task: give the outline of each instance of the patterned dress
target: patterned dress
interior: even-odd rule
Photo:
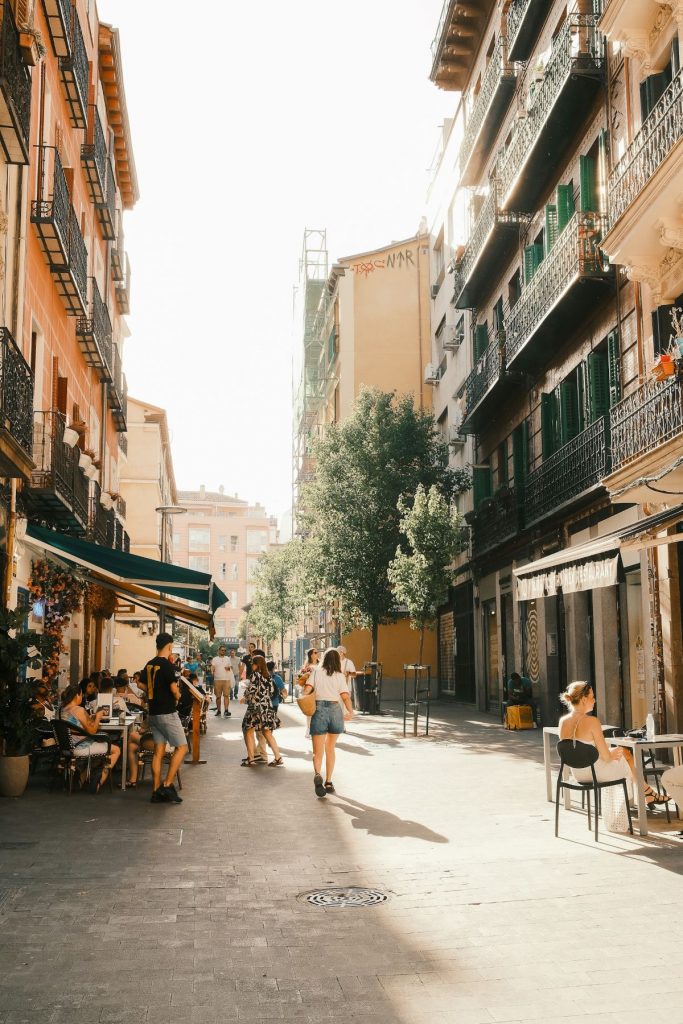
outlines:
[[[251,675],[245,690],[246,710],[242,723],[243,731],[253,728],[258,731],[278,729],[280,725],[280,721],[272,705],[273,687],[272,681],[263,677],[258,671]]]

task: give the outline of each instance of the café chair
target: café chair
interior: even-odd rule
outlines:
[[[588,827],[591,831],[591,791],[594,795],[595,841],[598,842],[598,825],[601,790],[622,785],[627,812],[630,832],[633,836],[633,827],[625,778],[598,783],[594,766],[599,758],[598,749],[589,744],[566,739],[558,741],[557,748],[560,759],[560,763],[556,789],[555,806],[555,837],[558,838],[560,798],[564,790],[573,790],[586,795]],[[592,782],[585,783],[563,778],[565,767],[572,769],[591,768]]]
[[[646,783],[649,784],[649,778],[654,779],[654,783],[653,788],[657,791],[662,793],[668,798],[664,806],[666,813],[667,823],[671,824],[671,817],[669,807],[669,802],[670,798],[665,788],[661,783],[661,778],[664,772],[668,769],[669,765],[657,763],[655,751],[653,748],[648,748],[647,751],[643,751],[643,773]]]
[[[111,738],[106,734],[97,734],[93,735],[74,725],[62,720],[54,720],[51,724],[59,749],[59,757],[56,774],[63,773],[65,783],[68,779],[68,791],[71,796],[74,775],[83,765],[78,763],[87,758],[87,780],[90,781],[90,771],[92,763],[99,763],[110,768],[108,775],[110,789],[113,793],[113,782],[110,762],[111,746]],[[87,751],[79,752],[73,741],[73,734],[107,743],[107,754],[91,755]]]
[[[147,767],[149,766],[151,773],[151,766],[154,752],[153,748],[151,731],[141,736],[140,743],[138,750],[138,785],[144,780]],[[163,757],[163,763],[169,763],[173,751],[166,750]],[[176,775],[178,789],[182,790],[181,772],[178,768]]]
[[[30,752],[30,773],[32,776],[44,762],[52,769],[56,769],[59,753],[59,747],[55,739],[50,722],[45,721],[41,726],[37,727],[32,748]]]

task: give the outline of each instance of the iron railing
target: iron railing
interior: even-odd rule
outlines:
[[[465,128],[460,149],[459,162],[460,171],[463,173],[468,164],[481,131],[495,92],[502,78],[506,77],[515,78],[523,68],[522,64],[508,60],[507,51],[507,37],[499,36],[492,55],[486,68],[479,92],[474,103]]]
[[[490,341],[488,347],[466,379],[462,389],[465,394],[465,409],[464,418],[467,419],[493,385],[500,379],[504,371],[505,360],[504,349],[505,332],[498,332]]]
[[[444,0],[437,28],[436,33],[431,44],[431,51],[432,59],[435,60],[438,54],[442,38],[453,0]]]
[[[472,521],[472,542],[474,558],[480,557],[516,535],[520,531],[522,524],[522,494],[520,489],[515,487],[506,488],[502,492],[487,500],[477,512]]]
[[[73,467],[73,491],[72,506],[74,512],[84,526],[87,524],[90,486],[90,482],[79,467],[78,462],[81,450],[77,447],[72,449]]]
[[[595,73],[604,67],[602,35],[596,29],[597,15],[573,15],[568,17],[554,41],[550,57],[544,71],[544,76],[527,115],[519,120],[510,143],[502,153],[497,163],[496,173],[501,185],[501,195],[506,197],[527,160],[566,81],[578,73]]]
[[[127,433],[121,432],[118,436],[118,445],[125,456],[128,452],[128,438]]]
[[[81,231],[77,215],[71,206],[69,220],[69,269],[84,305],[87,303],[87,270],[88,258],[87,249]]]
[[[673,148],[683,137],[683,70],[680,70],[651,112],[609,177],[609,196],[610,226],[614,225],[638,196],[655,174]]]
[[[112,161],[108,159],[106,169],[106,182],[105,193],[102,201],[95,204],[104,239],[108,241],[114,241],[116,237],[116,184]]]
[[[9,330],[3,326],[0,330],[0,425],[6,429],[26,454],[31,457],[33,437],[33,400],[34,374],[18,348]]]
[[[518,301],[511,310],[506,324],[507,332],[506,348],[508,363],[520,352],[572,282],[580,278],[595,277],[604,277],[608,270],[608,263],[600,247],[604,217],[596,213],[575,213],[560,235],[550,252],[541,263],[529,284],[525,286]]]
[[[81,158],[84,163],[93,165],[96,175],[96,181],[91,181],[92,196],[94,201],[102,201],[106,189],[108,151],[103,126],[96,106],[92,106],[92,116],[88,130],[88,141],[81,148]]]
[[[31,97],[31,73],[21,57],[19,46],[19,36],[15,23],[10,3],[4,3],[2,15],[2,31],[0,47],[0,79],[6,99],[6,104],[16,118],[15,130],[20,137],[21,154],[14,152],[16,145],[9,147],[3,143],[8,162],[24,164],[28,162]],[[11,132],[10,126],[1,126],[0,131],[4,140],[5,132]]]
[[[100,347],[101,352],[108,369],[112,371],[112,326],[108,310],[100,294],[96,279],[92,279],[92,311],[94,332]]]
[[[100,502],[102,490],[99,484],[94,481],[90,499],[90,506],[88,524],[88,533],[90,538],[96,543],[103,546],[107,546],[107,512],[102,506]]]
[[[612,460],[613,471],[643,454],[652,450],[683,433],[683,386],[680,378],[672,377],[661,383],[651,379],[647,381],[613,407],[610,412]]]
[[[123,253],[123,272],[122,277],[115,282],[115,291],[116,299],[119,311],[122,315],[126,315],[130,313],[130,289],[131,273],[129,257],[127,253]]]
[[[68,258],[70,212],[71,208],[68,188],[59,153],[55,148],[54,153],[54,166],[52,184],[52,198],[48,200],[44,198],[45,193],[44,180],[41,180],[39,198],[32,203],[32,219],[38,221],[50,221],[55,227],[58,233],[64,257]],[[45,153],[43,149],[40,153],[39,164],[39,173],[41,177],[45,158]]]
[[[499,184],[494,178],[490,182],[490,191],[483,204],[475,223],[467,245],[462,257],[456,267],[454,275],[454,294],[456,298],[463,292],[486,242],[497,223],[522,225],[528,223],[529,215],[502,211],[499,206]]]
[[[529,0],[513,0],[507,12],[507,36],[510,42],[514,41],[529,4]]]
[[[527,526],[552,513],[571,500],[599,483],[610,470],[609,425],[607,418],[603,415],[551,456],[544,460],[540,467],[529,474],[525,484],[525,521]]]
[[[34,491],[52,491],[67,505],[84,526],[88,521],[88,506],[89,482],[78,466],[80,451],[79,447],[71,448],[64,444],[65,416],[56,410],[34,412],[33,425],[33,459],[35,466],[32,475],[32,487]]]
[[[118,514],[121,518],[125,520],[127,512],[127,508],[125,499],[119,495],[116,500],[116,510]]]
[[[43,0],[43,6],[46,17],[55,55],[59,57],[67,55],[71,52],[71,27],[73,11],[71,0]]]
[[[89,65],[87,52],[79,18],[75,8],[71,17],[71,50],[70,55],[59,58],[60,72],[64,83],[71,115],[71,122],[74,127],[85,127],[87,123],[87,113],[89,86]]]

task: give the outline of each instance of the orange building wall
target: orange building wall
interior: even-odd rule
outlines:
[[[390,699],[402,696],[403,665],[417,663],[419,652],[419,631],[412,629],[407,619],[400,619],[395,623],[379,626],[378,645],[378,659],[383,665],[384,684],[383,695]],[[371,633],[367,630],[355,630],[343,637],[342,643],[347,647],[348,655],[360,672],[365,661],[369,661],[371,656]],[[425,630],[422,664],[431,665],[432,680],[434,685],[438,675],[437,650],[437,637],[436,630]]]

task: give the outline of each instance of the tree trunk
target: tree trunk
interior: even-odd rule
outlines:
[[[422,665],[423,652],[425,629],[423,625],[420,630],[419,655],[418,664]]]
[[[281,627],[280,633],[281,649],[280,667],[282,671],[284,659],[284,628]]]
[[[371,661],[376,663],[378,659],[378,632],[379,624],[377,619],[373,619],[371,629]]]

